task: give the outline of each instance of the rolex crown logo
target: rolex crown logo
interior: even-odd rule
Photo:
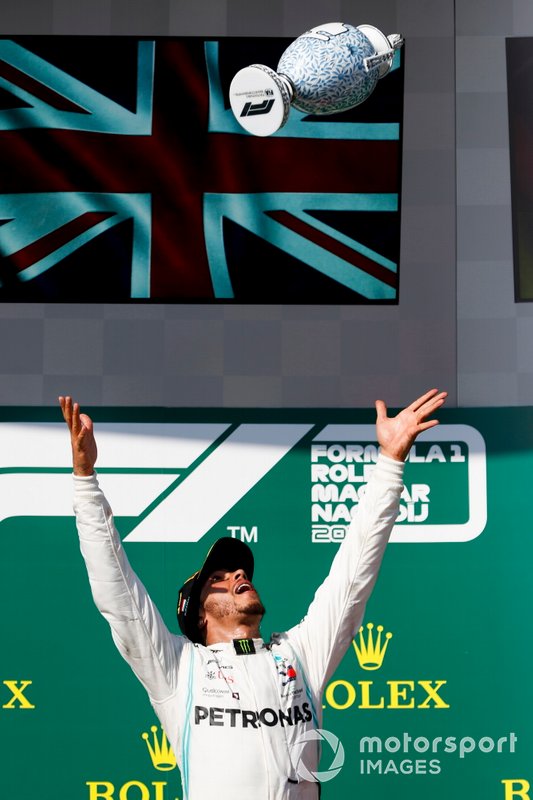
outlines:
[[[367,633],[365,637],[363,626],[360,627],[358,636],[359,643],[353,638],[353,645],[361,668],[367,670],[376,670],[381,667],[389,641],[393,634],[387,631],[383,641],[382,633],[384,629],[382,625],[378,625],[376,629],[377,634],[374,638],[374,623],[366,623]]]
[[[147,732],[142,733],[142,737],[145,741],[147,745],[153,765],[158,771],[170,771],[176,767],[176,759],[167,739],[165,732],[161,728],[161,736],[159,739],[157,726],[153,725],[151,728],[152,736],[152,741],[150,741],[150,736]]]

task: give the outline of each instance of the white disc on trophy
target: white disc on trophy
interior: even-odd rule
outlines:
[[[378,78],[385,76],[391,69],[393,61],[393,54],[390,41],[386,35],[382,33],[379,29],[371,25],[363,24],[356,27],[364,34],[374,47],[377,55],[389,54],[389,57],[378,66]]]
[[[286,122],[288,118],[292,93],[289,81],[265,65],[255,64],[239,70],[234,77],[230,85],[229,96],[231,107],[236,119],[245,130],[257,136],[269,136],[281,128]]]

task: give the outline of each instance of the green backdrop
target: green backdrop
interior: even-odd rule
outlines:
[[[345,752],[341,772],[323,784],[323,798],[438,800],[452,797],[508,800],[533,796],[533,690],[529,672],[533,653],[532,523],[533,409],[448,409],[438,414],[442,424],[421,439],[406,466],[403,509],[366,614],[362,646],[367,646],[370,622],[374,645],[381,625],[381,647],[367,654],[373,669],[350,647],[325,693],[323,728],[337,736]],[[302,615],[326,572],[375,456],[372,411],[306,410],[281,411],[150,409],[95,409],[101,483],[113,506],[129,557],[172,630],[178,632],[174,612],[178,586],[199,564],[211,541],[230,532],[249,541],[257,558],[255,580],[267,608],[262,634],[292,626]],[[115,650],[106,625],[92,604],[71,512],[70,452],[67,434],[55,410],[29,408],[0,411],[0,589],[2,601],[0,677],[1,797],[48,800],[182,800],[178,769],[151,760],[152,728],[160,742],[160,729],[143,689]],[[321,769],[327,774],[335,754],[324,744]],[[179,523],[180,504],[195,518],[185,530]]]

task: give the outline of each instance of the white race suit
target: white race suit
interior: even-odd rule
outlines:
[[[402,487],[403,463],[380,455],[346,536],[333,561],[329,575],[317,591],[304,619],[285,633],[273,635],[268,644],[261,639],[246,640],[244,654],[238,654],[233,642],[203,646],[170,632],[129,563],[113,521],[112,512],[95,477],[74,477],[77,526],[95,603],[109,623],[116,646],[144,686],[178,761],[186,800],[233,800],[237,797],[256,800],[317,800],[317,741],[306,742],[321,725],[322,693],[359,627],[397,514]]]

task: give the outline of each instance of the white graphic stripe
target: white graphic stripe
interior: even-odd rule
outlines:
[[[8,473],[0,475],[0,520],[12,517],[35,516],[73,516],[72,499],[73,491],[71,474],[62,473]],[[139,474],[107,474],[99,476],[101,484],[109,498],[116,516],[139,516],[151,502],[167,489],[176,478],[176,474]]]
[[[302,437],[312,429],[313,425],[291,424],[242,424],[187,478],[172,492],[125,538],[129,541],[167,541],[196,542],[262,478],[270,471]]]
[[[99,453],[97,468],[129,469],[171,469],[173,474],[121,473],[99,473],[100,482],[111,503],[115,516],[139,516],[178,478],[182,470],[191,466],[229,428],[229,424],[193,423],[98,423],[96,427]],[[13,516],[72,516],[72,477],[66,473],[31,473],[31,469],[68,469],[72,466],[69,437],[64,423],[28,423],[0,423],[0,469],[9,470],[23,468],[25,472],[18,473],[8,472],[0,473],[0,520]]]
[[[229,424],[201,423],[131,423],[95,423],[95,431],[98,444],[98,467],[103,468],[171,469],[178,470],[189,466],[206,451],[208,447],[229,428]],[[71,464],[71,456],[69,436],[64,423],[0,423],[0,468],[68,468]]]

